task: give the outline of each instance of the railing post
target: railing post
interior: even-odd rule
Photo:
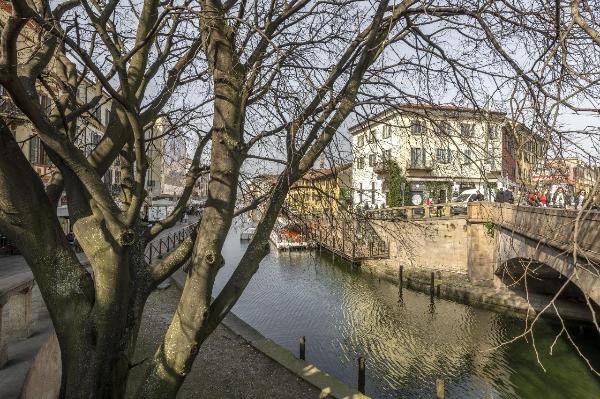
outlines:
[[[364,357],[359,357],[358,360],[358,390],[359,392],[364,394],[365,392],[365,382],[366,366]]]

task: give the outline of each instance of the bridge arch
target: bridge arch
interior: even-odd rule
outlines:
[[[496,229],[497,263],[496,273],[507,265],[524,267],[528,265],[543,274],[548,276],[553,270],[558,278],[562,277],[568,279],[585,295],[598,305],[600,305],[600,270],[593,264],[587,260],[580,257],[576,258],[570,253],[538,240],[533,239],[500,226]]]

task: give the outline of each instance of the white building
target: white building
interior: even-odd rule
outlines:
[[[351,127],[353,158],[353,204],[371,208],[387,206],[386,195],[389,190],[385,178],[388,167],[387,161],[395,161],[408,182],[406,203],[420,204],[427,195],[436,201],[447,201],[464,189],[477,188],[489,194],[498,187],[516,185],[521,175],[530,169],[524,165],[534,162],[525,161],[530,158],[524,153],[528,147],[522,138],[534,136],[530,134],[512,134],[516,131],[525,132],[523,128],[509,122],[503,113],[480,111],[452,106],[427,106],[407,105],[389,109],[373,117],[370,121]],[[534,146],[538,153],[541,148]]]

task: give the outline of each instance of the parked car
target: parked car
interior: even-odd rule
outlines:
[[[468,189],[463,191],[460,195],[454,198],[452,202],[458,203],[462,204],[460,205],[452,206],[451,210],[453,215],[462,214],[467,214],[467,205],[468,203],[476,200],[477,192],[482,190],[474,189]]]

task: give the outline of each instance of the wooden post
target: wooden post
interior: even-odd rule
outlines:
[[[441,379],[436,379],[436,399],[444,399],[445,397],[445,392],[444,381]]]
[[[399,287],[400,293],[402,293],[403,285],[403,267],[401,264],[399,267]]]
[[[305,336],[301,336],[299,340],[299,356],[301,360],[305,360]]]
[[[434,290],[435,287],[434,286],[435,280],[434,282],[435,277],[434,272],[431,272],[430,281],[430,292],[431,296],[433,296],[435,291]]]
[[[365,392],[365,374],[366,368],[365,361],[364,357],[359,357],[358,360],[358,390],[359,392],[364,394]]]

